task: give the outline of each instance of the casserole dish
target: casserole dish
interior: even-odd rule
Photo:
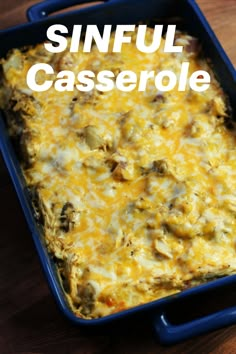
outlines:
[[[152,306],[156,306],[158,308],[162,303],[162,307],[165,303],[165,300],[167,305],[168,301],[173,301],[173,297],[172,300],[170,299],[163,299],[164,302],[159,301],[154,304],[146,305],[144,307],[136,309],[137,312],[142,309],[144,310],[146,307],[146,310],[151,309]],[[32,214],[31,217],[28,213],[28,218],[30,222],[31,230],[33,234],[34,237],[38,239],[38,236],[36,235],[36,231],[37,229],[35,224],[34,226],[34,223],[32,219]],[[107,6],[103,8],[104,13],[105,12],[109,10],[110,11],[115,8],[115,4],[117,4],[117,2],[112,2],[109,7],[107,3]],[[191,9],[191,4],[194,8],[193,4],[184,2],[181,4],[183,5],[182,12],[185,7],[183,7],[189,5]],[[116,318],[123,315],[124,314],[132,313],[132,310],[129,310],[116,316]],[[140,16],[139,18],[135,19],[131,18],[132,19],[129,19],[130,22],[135,22],[139,20],[141,20]],[[107,320],[108,318],[108,316],[105,320],[105,318],[101,320],[97,320],[97,323],[102,323],[102,322]],[[227,88],[229,89],[225,88],[225,90],[230,96],[230,89],[233,89],[229,87]],[[5,138],[3,136],[3,147],[6,146],[7,142],[7,140],[6,139],[6,144],[4,145]],[[202,291],[199,289],[207,289],[203,287],[201,288],[196,288],[195,291]],[[91,319],[90,324],[95,324],[96,321],[92,320]],[[215,283],[215,286],[219,285],[220,283],[220,281],[219,281]],[[119,4],[119,5],[121,8],[123,3],[121,1]],[[172,334],[171,339],[174,340],[177,338],[174,339],[174,335],[173,336]],[[132,2],[131,2],[126,3],[131,6]],[[88,19],[90,11],[88,11],[88,15],[86,19]],[[84,322],[79,319],[77,320],[81,322],[79,323],[83,323]],[[188,323],[188,328],[191,328],[191,325],[189,324]],[[230,67],[228,71],[230,75],[230,72],[231,68]],[[210,319],[203,319],[205,320],[201,322],[205,323],[203,322]],[[16,180],[15,181],[16,184],[20,182]],[[21,194],[21,192],[22,191],[18,190],[18,193]],[[161,13],[161,9],[159,9],[159,14]],[[178,330],[181,330],[181,327],[178,327]],[[220,70],[219,68],[218,75],[220,74]],[[173,9],[174,7],[174,3],[173,6],[170,8]],[[168,19],[170,15],[171,17],[171,14],[168,14]],[[111,316],[110,318],[114,318],[115,316]],[[197,329],[197,323],[194,324],[195,325]],[[60,18],[61,22],[63,21],[62,17],[61,19]],[[191,29],[189,29],[187,30],[192,32]],[[44,258],[44,265],[46,263]],[[23,200],[23,204],[26,205],[25,203]],[[32,31],[34,27],[32,25]],[[221,67],[223,71],[223,66],[221,66]],[[227,74],[227,71],[225,71],[225,74]],[[227,83],[229,83],[229,80],[227,80]],[[14,155],[12,155],[12,158],[14,158]],[[233,279],[229,277],[228,277],[228,279]],[[41,250],[41,255],[42,253],[42,248]],[[163,316],[161,318],[163,321]],[[3,152],[7,150],[2,149],[4,150]],[[14,166],[17,168],[17,165]],[[14,174],[14,171],[11,173]],[[24,196],[27,198],[27,195]],[[162,335],[164,334],[161,331]],[[91,13],[93,13],[92,11],[91,9]],[[201,38],[199,35],[197,36]],[[222,74],[223,76],[223,72],[222,70]],[[8,163],[9,165],[9,161],[8,159]],[[72,19],[71,22],[73,22]],[[14,46],[16,46],[15,43]],[[222,285],[223,283],[223,282],[221,283]],[[187,294],[187,292],[184,293]],[[203,39],[202,42],[204,41]],[[226,314],[225,312],[224,315]],[[67,18],[66,16],[65,18]],[[128,21],[128,19],[126,20]],[[35,27],[37,27],[36,25]],[[24,44],[26,44],[25,42]],[[50,270],[52,270],[51,268]],[[182,296],[184,296],[183,294]],[[160,3],[161,5],[161,2]],[[142,12],[143,14],[143,11]],[[77,20],[78,22],[78,19]],[[8,33],[9,35],[9,32]],[[214,49],[214,46],[213,47]],[[232,79],[231,80],[232,82]],[[223,87],[223,84],[222,85]],[[55,289],[54,290],[55,292]],[[170,326],[169,327],[170,329]],[[173,327],[172,328],[173,330]],[[180,336],[179,337],[180,339]]]

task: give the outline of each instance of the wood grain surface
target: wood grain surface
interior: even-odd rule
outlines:
[[[60,313],[50,293],[45,279],[42,273],[39,262],[33,243],[14,190],[5,167],[0,157],[0,291],[0,354],[96,354],[100,353],[109,354],[122,354],[191,353],[236,354],[236,325],[212,332],[171,347],[162,347],[154,337],[150,321],[141,318],[131,321],[124,321],[120,324],[95,331],[84,330],[69,323]],[[236,0],[197,0],[200,6],[233,63],[236,67]],[[218,309],[236,305],[236,286],[218,293],[209,294],[208,298],[202,298],[197,302],[185,304],[180,308],[173,311],[175,316],[188,319],[188,314],[196,317],[210,310]],[[25,9],[38,1],[32,0],[0,0],[0,30],[26,21]]]

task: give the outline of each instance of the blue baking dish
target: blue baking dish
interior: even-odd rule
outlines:
[[[70,6],[84,2],[84,0],[47,0],[35,5],[28,10],[27,15],[30,23],[11,28],[0,32],[0,56],[3,56],[12,48],[39,43],[46,39],[46,30],[51,24],[58,23],[65,24],[71,31],[73,24],[96,24],[100,26],[107,24],[132,24],[140,22],[167,24],[174,24],[200,39],[206,56],[211,60],[214,71],[224,90],[228,95],[233,114],[236,114],[236,74],[233,67],[195,1],[191,0],[111,0],[85,8],[53,16],[47,16],[54,12]],[[161,342],[169,344],[221,327],[236,323],[236,306],[225,309],[183,324],[174,324],[169,321],[166,312],[169,306],[178,306],[179,302],[211,292],[226,286],[231,286],[236,283],[236,275],[225,277],[184,291],[176,295],[170,296],[159,300],[98,319],[87,320],[76,317],[69,307],[60,284],[54,264],[47,252],[40,226],[36,223],[29,196],[20,167],[6,129],[2,112],[0,116],[0,148],[20,201],[23,210],[48,282],[54,296],[61,310],[73,323],[86,326],[104,325],[126,317],[147,313],[147,320],[152,319],[154,328]]]

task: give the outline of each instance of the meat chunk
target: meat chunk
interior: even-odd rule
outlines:
[[[44,224],[44,220],[43,207],[39,193],[39,186],[37,185],[29,185],[27,191],[28,189],[29,196],[33,206],[34,211],[34,215],[38,223],[42,224],[42,225]]]
[[[160,175],[165,175],[169,173],[169,170],[168,165],[166,161],[167,160],[162,159],[161,160],[157,160],[153,161],[152,167],[152,171],[155,172]]]
[[[195,56],[199,55],[199,54],[201,51],[201,47],[200,43],[198,39],[194,37],[189,37],[188,42],[188,43],[185,47],[186,52],[191,56]]]
[[[77,285],[77,295],[78,305],[82,306],[81,307],[81,313],[86,316],[87,316],[93,311],[95,304],[95,290],[91,284],[89,283],[85,285],[78,284],[80,285]]]
[[[70,231],[73,227],[76,221],[76,213],[73,204],[69,202],[65,203],[62,209],[60,217],[60,229],[66,232]]]

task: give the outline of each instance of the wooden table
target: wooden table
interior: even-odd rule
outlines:
[[[206,353],[223,354],[236,353],[236,325],[207,334],[168,348],[163,347],[155,340],[148,322],[143,321],[123,323],[123,329],[103,330],[93,333],[74,327],[59,312],[50,293],[40,267],[31,237],[13,188],[2,160],[0,160],[0,196],[1,200],[0,215],[0,325],[0,354],[48,354],[86,354],[111,353],[116,354],[193,353]],[[233,63],[236,67],[236,0],[197,0]],[[25,8],[37,2],[37,0],[0,0],[0,29],[26,21],[25,14]],[[210,300],[205,300],[198,309],[194,308],[196,314],[201,312],[200,308],[207,308],[213,305],[214,308],[221,308],[230,305],[236,305],[236,290],[232,289],[222,295],[212,296]]]

